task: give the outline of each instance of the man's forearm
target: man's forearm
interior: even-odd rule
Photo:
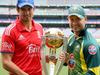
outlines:
[[[5,62],[3,63],[3,67],[8,71],[14,74],[15,75],[29,75],[26,73],[17,66],[15,65],[17,64],[15,64],[11,61],[7,62]]]

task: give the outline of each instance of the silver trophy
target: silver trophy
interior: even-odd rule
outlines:
[[[47,30],[46,29],[45,34],[42,39],[43,39],[42,50],[42,64],[44,71],[45,75],[59,75],[59,73],[61,70],[63,66],[64,61],[59,61],[57,55],[58,57],[60,53],[57,54],[57,52],[65,51],[68,49],[66,49],[67,47],[67,39],[64,35],[64,34],[60,29],[56,28],[51,28]],[[58,51],[59,49],[60,51]]]

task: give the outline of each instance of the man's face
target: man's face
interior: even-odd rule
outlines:
[[[25,5],[27,6],[22,6],[24,7],[20,8],[17,10],[19,14],[19,19],[24,22],[29,22],[32,18],[34,14],[34,11],[32,7]]]
[[[70,28],[74,31],[72,32],[78,32],[82,30],[83,29],[84,29],[86,21],[86,18],[80,19],[79,17],[72,15],[74,16],[69,16],[68,19]]]

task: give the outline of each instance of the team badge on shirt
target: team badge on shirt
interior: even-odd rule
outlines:
[[[73,59],[69,59],[68,64],[68,65],[70,69],[74,69],[75,65],[75,60]]]
[[[37,32],[38,38],[41,38],[41,34],[38,30]]]
[[[74,69],[75,65],[74,54],[72,52],[69,56],[69,58],[70,58],[68,62],[68,66],[70,69]]]
[[[97,53],[97,50],[95,46],[94,45],[90,45],[88,48],[89,54],[94,55]]]

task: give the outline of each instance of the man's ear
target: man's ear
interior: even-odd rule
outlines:
[[[16,8],[17,12],[19,12],[19,8],[18,7]]]
[[[67,20],[69,20],[69,16],[68,15]]]

